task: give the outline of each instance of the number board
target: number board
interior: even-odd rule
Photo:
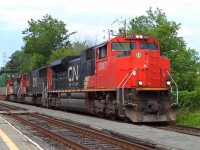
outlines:
[[[127,34],[123,36],[125,37],[123,38],[128,39],[135,39],[135,35],[131,34]]]

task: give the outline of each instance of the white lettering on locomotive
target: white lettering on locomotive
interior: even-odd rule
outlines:
[[[100,62],[99,65],[99,70],[105,70],[106,66],[106,61],[102,61],[104,62]]]
[[[134,35],[130,34],[124,36],[126,37],[124,38],[129,39],[133,39],[134,37]]]
[[[33,87],[37,87],[37,78],[35,77],[33,77]]]
[[[68,80],[71,82],[75,80],[78,81],[78,65],[76,66],[70,66],[68,69]]]

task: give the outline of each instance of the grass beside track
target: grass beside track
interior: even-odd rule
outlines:
[[[176,121],[174,123],[178,125],[183,125],[187,126],[198,127],[200,128],[200,110],[196,111],[191,111],[183,109],[182,108],[177,116]]]

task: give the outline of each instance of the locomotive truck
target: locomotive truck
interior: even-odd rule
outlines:
[[[120,118],[134,122],[166,122],[174,120],[176,116],[177,105],[178,99],[177,101],[172,98],[171,90],[172,88],[171,83],[174,81],[170,74],[170,60],[160,54],[160,44],[156,39],[148,35],[130,34],[117,36],[102,43],[89,48],[81,52],[80,56],[67,56],[39,69],[13,77],[8,79],[6,89],[7,100],[48,107],[83,112],[88,112],[103,117],[110,117],[111,119]]]

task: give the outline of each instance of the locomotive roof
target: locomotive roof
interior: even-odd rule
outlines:
[[[107,44],[108,44],[108,42],[116,38],[123,36],[124,35],[119,35],[117,36],[116,36],[112,38],[102,42],[102,43],[96,45],[88,48],[83,51],[85,51],[95,48],[101,47]]]
[[[92,50],[90,49],[101,47],[105,45],[110,41],[116,38],[118,38],[123,36],[125,35],[118,35],[114,37],[102,42],[102,43],[96,45],[88,48],[83,51]]]
[[[43,70],[47,68],[47,66],[43,66],[43,67],[36,69],[30,72],[35,72]]]
[[[110,39],[106,41],[105,41],[93,47],[96,48],[101,47],[107,44],[108,42],[109,41],[110,41]]]
[[[80,56],[68,56],[66,57],[53,62],[49,65],[51,68],[55,66],[62,65],[63,65],[70,61],[79,57]]]
[[[90,50],[96,48],[101,47],[107,44],[109,42],[107,41],[111,41],[109,40],[111,39],[107,40],[99,44],[88,48],[83,51],[85,51]]]

